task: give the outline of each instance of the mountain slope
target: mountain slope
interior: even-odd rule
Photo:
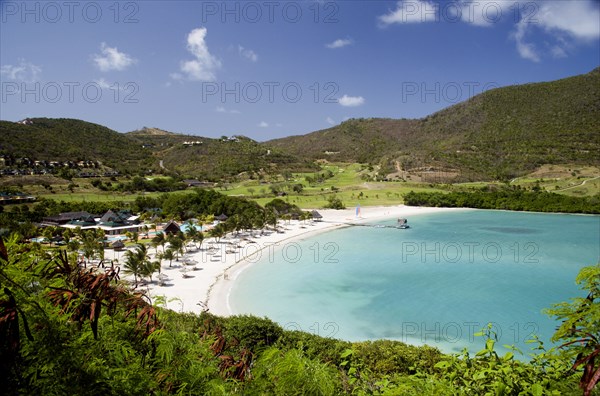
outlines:
[[[335,127],[305,135],[273,140],[265,143],[297,155],[303,153],[313,159],[326,159],[377,163],[382,162],[398,163],[404,170],[433,167],[457,170],[461,179],[494,178],[509,178],[525,173],[545,163],[599,164],[600,134],[600,68],[589,73],[556,81],[507,87],[491,90],[420,120],[356,119],[347,121]]]
[[[158,164],[162,162],[164,168],[183,177],[195,177],[211,180],[217,180],[234,176],[242,172],[279,173],[285,169],[296,171],[307,170],[314,170],[315,166],[310,162],[261,145],[253,140],[243,137],[215,139],[173,133],[154,128],[147,128],[123,134],[99,125],[75,119],[62,119],[30,118],[25,124],[5,121],[0,121],[0,155],[7,155],[17,158],[27,157],[32,160],[59,161],[79,161],[84,160],[99,161],[104,166],[126,173],[135,174],[145,170],[164,171]]]
[[[285,169],[296,171],[309,170],[314,170],[315,168],[312,162],[284,153],[279,150],[262,145],[255,141],[244,136],[224,137],[217,139],[196,136],[182,135],[154,129],[146,128],[141,130],[128,133],[126,135],[152,151],[155,157],[161,159],[165,168],[183,175],[187,175],[209,180],[217,180],[245,172],[254,173],[278,173]]]
[[[491,90],[419,120],[367,119],[352,119],[334,127],[300,136],[293,136],[261,143],[242,136],[216,139],[172,133],[152,127],[122,134],[102,126],[79,120],[35,118],[28,125],[0,120],[0,155],[29,158],[33,160],[66,161],[92,160],[117,170],[133,173],[149,169],[158,170],[161,161],[165,168],[180,175],[213,180],[230,177],[246,172],[257,175],[289,171],[315,170],[314,160],[346,161],[379,164],[381,175],[397,174],[443,173],[447,181],[493,179],[506,179],[529,173],[543,164],[600,165],[600,68],[587,74],[550,82],[513,86]]]
[[[23,124],[4,121],[0,121],[0,154],[10,155],[16,157],[27,157],[34,160],[61,161],[69,161],[90,160],[99,161],[109,167],[120,170],[131,168],[139,168],[152,162],[151,157],[141,146],[132,144],[132,140],[122,134],[100,125],[73,119],[30,118],[30,124]]]

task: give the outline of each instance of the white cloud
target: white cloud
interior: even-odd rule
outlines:
[[[176,80],[181,80],[185,77],[190,80],[195,81],[214,81],[216,78],[215,72],[221,67],[221,62],[210,53],[205,40],[207,33],[207,28],[198,28],[191,31],[187,37],[187,50],[196,58],[192,60],[183,61],[179,64],[181,73],[171,73],[170,77]]]
[[[335,125],[335,121],[330,117],[329,116],[326,118],[326,122],[331,125]]]
[[[534,45],[535,44],[525,42],[525,35],[527,31],[527,23],[522,21],[517,24],[516,30],[513,34],[513,38],[515,39],[518,53],[522,58],[536,62],[540,62],[540,57],[537,52]]]
[[[267,122],[263,121],[261,121],[257,126],[262,128],[266,128],[270,126],[269,125]]]
[[[258,60],[258,56],[253,50],[244,48],[243,46],[239,45],[238,47],[238,51],[241,57],[245,58],[251,61],[252,62],[257,62]]]
[[[346,39],[338,39],[330,43],[326,44],[326,47],[332,49],[340,48],[353,44],[353,40],[348,38]]]
[[[104,78],[101,78],[94,81],[101,89],[106,90],[118,90],[123,91],[127,88],[125,88],[126,84],[120,84],[117,82],[111,83]]]
[[[424,0],[401,0],[396,3],[396,8],[378,17],[379,24],[384,27],[393,24],[436,23],[455,23],[460,22],[476,26],[489,27],[499,25],[502,20],[511,22],[515,25],[510,37],[515,41],[517,51],[522,58],[538,62],[548,53],[554,57],[566,57],[575,44],[585,44],[597,40],[600,36],[600,6],[593,0],[564,1],[486,0],[475,1],[469,0],[459,0],[448,2]],[[549,41],[540,50],[532,40],[526,40],[536,28],[548,36],[543,41]]]
[[[19,65],[12,65],[8,64],[0,66],[0,75],[8,80],[15,81],[30,83],[37,81],[40,73],[42,72],[42,68],[27,61],[23,59],[19,59]]]
[[[535,13],[528,18],[522,18],[517,24],[513,34],[519,55],[525,59],[537,62],[541,61],[541,55],[534,43],[525,41],[525,36],[536,28],[541,29],[556,42],[548,46],[551,56],[562,59],[568,55],[567,50],[578,43],[592,42],[600,37],[600,8],[589,1],[583,0],[573,2],[551,1],[539,3]]]
[[[102,89],[108,89],[112,86],[103,78],[99,78],[101,79],[95,81],[96,84]]]
[[[508,0],[482,0],[478,1],[466,0],[458,0],[446,2],[440,1],[416,0],[411,0],[407,1],[401,0],[396,5],[396,9],[390,11],[386,14],[379,16],[378,20],[383,27],[392,24],[403,24],[437,22],[455,23],[460,22],[481,26],[491,26],[499,22],[503,17],[514,16],[514,8],[518,1]],[[533,2],[529,1],[526,3],[530,4]]]
[[[567,53],[566,50],[558,45],[556,45],[551,48],[551,53],[554,58],[565,58],[567,57]]]
[[[233,109],[229,110],[222,106],[218,106],[215,110],[216,112],[223,113],[236,114],[240,114],[240,111]]]
[[[101,51],[101,54],[94,54],[93,61],[98,69],[104,72],[114,70],[121,71],[136,63],[136,60],[126,53],[121,52],[120,53],[116,47],[109,47],[106,43],[102,42],[100,47]]]
[[[400,1],[398,2],[395,10],[391,10],[387,13],[378,17],[379,20],[384,26],[396,23],[402,24],[407,23],[421,23],[430,21],[434,21],[438,12],[438,5],[429,1],[416,0],[412,1]]]
[[[578,1],[548,1],[540,4],[538,12],[533,17],[538,23],[531,23],[532,26],[538,25],[549,32],[564,32],[577,39],[584,40],[593,40],[600,37],[600,8],[591,1],[580,0]]]
[[[354,97],[345,95],[342,96],[342,97],[338,99],[338,103],[343,106],[348,107],[356,107],[361,105],[365,103],[365,99],[361,96]]]

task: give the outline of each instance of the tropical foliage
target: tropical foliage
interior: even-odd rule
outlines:
[[[346,342],[297,331],[287,331],[268,319],[250,316],[218,317],[205,312],[200,315],[178,313],[160,308],[160,299],[152,305],[147,297],[130,289],[120,280],[118,267],[85,269],[63,252],[42,260],[33,245],[21,244],[12,238],[0,246],[0,384],[4,394],[194,394],[223,395],[227,394],[404,395],[440,394],[445,395],[531,395],[580,394],[576,387],[579,383],[587,396],[598,394],[594,387],[598,370],[597,359],[599,266],[584,268],[577,279],[590,295],[554,307],[550,312],[564,322],[555,337],[565,342],[562,348],[546,350],[540,341],[532,340],[537,352],[529,363],[515,358],[520,351],[514,350],[500,357],[495,350],[495,335],[489,326],[476,335],[486,338],[485,348],[476,354],[443,355],[436,348],[411,346],[395,341]],[[137,247],[132,254],[143,260],[143,248]]]
[[[490,189],[486,187],[480,190],[468,192],[460,191],[447,193],[437,192],[410,192],[404,195],[404,201],[406,205],[419,206],[446,207],[461,207],[485,209],[499,209],[521,211],[576,213],[600,213],[600,195],[589,197],[573,197],[546,192],[527,191],[517,188]]]

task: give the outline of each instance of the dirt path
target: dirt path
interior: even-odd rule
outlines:
[[[554,191],[563,191],[575,188],[582,186],[586,184],[586,182],[598,179],[600,178],[600,176],[598,176],[591,179],[587,179],[585,180],[580,184],[573,186],[557,190]]]

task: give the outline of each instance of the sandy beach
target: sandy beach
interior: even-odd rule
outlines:
[[[198,313],[208,309],[211,313],[224,316],[232,315],[229,305],[229,295],[232,287],[238,276],[250,266],[288,243],[345,226],[349,223],[369,223],[379,220],[394,218],[407,218],[410,225],[410,217],[419,214],[457,210],[461,209],[444,208],[412,207],[399,205],[395,206],[361,208],[359,217],[357,217],[355,208],[342,210],[319,209],[318,211],[323,217],[321,221],[305,221],[293,220],[289,222],[279,221],[279,228],[281,232],[267,231],[263,233],[259,231],[236,235],[232,233],[218,241],[213,238],[205,238],[200,250],[190,245],[186,254],[177,261],[173,260],[170,267],[168,261],[163,261],[160,278],[155,274],[153,281],[139,287],[147,292],[155,304],[156,297],[164,296],[166,308],[177,311]],[[121,263],[124,252],[106,250],[106,258],[117,258]],[[150,249],[152,258],[156,250]]]

